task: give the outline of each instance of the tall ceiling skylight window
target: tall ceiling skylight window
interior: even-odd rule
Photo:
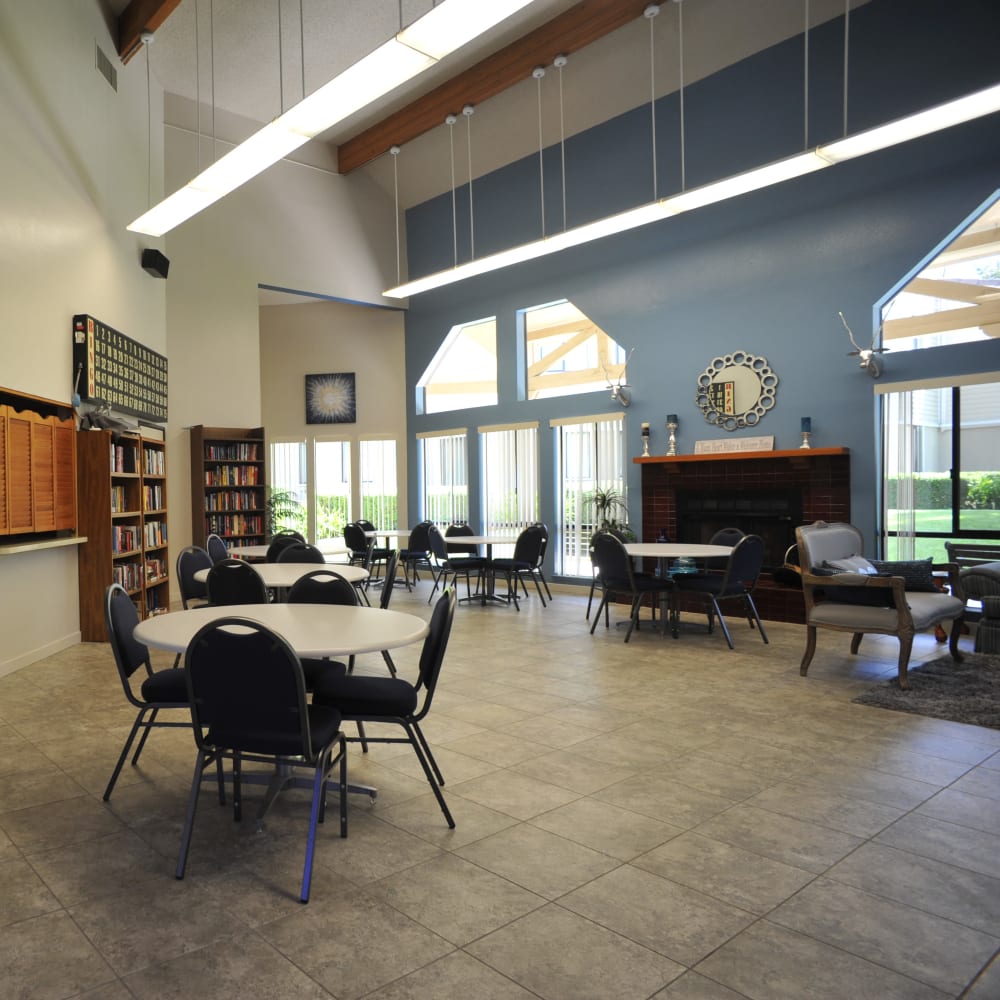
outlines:
[[[496,317],[491,317],[453,326],[417,385],[418,397],[416,403],[418,412],[427,414],[496,404],[498,400],[497,367]]]
[[[539,399],[604,390],[612,382],[618,382],[625,374],[626,353],[615,341],[571,302],[563,301],[524,310],[520,315],[526,358],[526,399]]]

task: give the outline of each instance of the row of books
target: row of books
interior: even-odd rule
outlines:
[[[161,476],[165,475],[165,454],[163,450],[157,449],[144,449],[143,454],[143,469],[145,475],[150,475]]]
[[[126,487],[121,485],[111,487],[111,509],[112,513],[122,513],[127,512],[132,509],[129,504]]]
[[[143,509],[147,511],[156,510],[162,510],[165,506],[163,501],[164,491],[162,485],[143,485]]]
[[[205,510],[210,511],[232,511],[255,510],[259,509],[259,491],[246,491],[234,490],[209,493],[205,495]]]
[[[115,554],[131,552],[139,549],[139,529],[137,525],[113,525],[112,530],[112,550]]]
[[[261,470],[258,466],[222,465],[206,471],[205,486],[227,486],[260,485]]]
[[[133,444],[116,443],[112,441],[110,445],[110,460],[112,473],[120,473],[135,474],[138,469],[139,459],[138,448]]]
[[[137,591],[140,587],[142,581],[141,568],[138,563],[118,563],[114,565],[112,574],[113,582],[120,585],[130,592]]]
[[[160,521],[148,521],[144,523],[143,529],[146,549],[165,545],[167,544],[167,527],[166,522]]]
[[[168,572],[166,559],[152,558],[145,561],[145,576],[147,583],[153,583],[166,577]]]
[[[164,587],[153,589],[147,589],[145,593],[145,608],[147,617],[167,612],[169,609],[168,588]]]
[[[238,536],[263,534],[263,516],[232,514],[234,515],[209,515],[206,519],[207,528],[209,533],[215,533],[224,537],[229,536]]]
[[[255,442],[237,442],[224,444],[206,443],[205,448],[205,455],[208,460],[259,461],[259,444]]]

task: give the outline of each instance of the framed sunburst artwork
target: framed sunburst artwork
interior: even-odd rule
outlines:
[[[330,374],[306,374],[305,379],[306,424],[356,423],[355,373],[332,373]]]

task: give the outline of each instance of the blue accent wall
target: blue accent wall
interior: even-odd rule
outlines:
[[[626,349],[636,348],[628,373],[634,400],[625,417],[629,456],[640,453],[639,423],[651,422],[653,454],[666,450],[665,413],[679,413],[679,451],[691,452],[696,439],[729,436],[707,422],[695,404],[696,379],[714,357],[740,350],[766,357],[780,379],[775,407],[758,425],[735,436],[775,435],[775,448],[798,447],[800,417],[812,416],[813,446],[848,446],[852,455],[852,517],[870,541],[875,536],[878,459],[873,382],[846,353],[851,347],[836,315],[842,309],[860,341],[870,338],[874,305],[1000,186],[1000,115],[563,253],[416,296],[406,316],[406,362],[411,432],[466,426],[470,429],[470,484],[480,481],[475,428],[482,423],[540,421],[542,519],[554,525],[555,469],[550,418],[617,410],[606,392],[527,402],[518,400],[517,310],[567,297]],[[850,14],[849,131],[854,132],[999,82],[1000,3],[993,0],[875,0]],[[803,40],[791,39],[685,89],[687,187],[692,187],[798,152],[803,148]],[[568,224],[572,226],[653,200],[649,105],[566,141]],[[490,315],[498,322],[499,403],[495,406],[431,415],[416,414],[416,383],[452,325]],[[474,182],[476,257],[538,238],[542,234],[537,154]],[[843,20],[810,31],[810,146],[840,136],[842,129]],[[883,382],[1000,369],[1000,342],[989,342],[886,355]],[[408,255],[411,278],[452,266],[451,192],[407,212]],[[679,190],[678,103],[675,95],[657,102],[658,188],[661,197]],[[550,233],[563,227],[558,147],[546,151],[546,228]],[[468,191],[458,191],[459,261],[468,257]],[[633,525],[640,519],[640,468],[628,462]],[[419,484],[410,484],[409,509],[419,511]],[[472,489],[470,519],[478,526],[480,512]]]

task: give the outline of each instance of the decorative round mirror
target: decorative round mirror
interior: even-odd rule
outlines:
[[[729,431],[757,424],[767,411],[774,406],[778,379],[764,357],[738,351],[715,359],[698,378],[696,402],[704,413],[707,421]]]

